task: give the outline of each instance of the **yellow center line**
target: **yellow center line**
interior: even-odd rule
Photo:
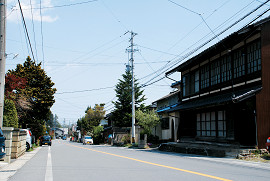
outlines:
[[[88,150],[95,152],[96,152],[113,156],[127,159],[143,163],[151,165],[153,165],[165,168],[176,170],[184,172],[189,173],[206,177],[218,180],[225,181],[233,181],[231,180],[219,177],[206,174],[198,172],[182,169],[165,165],[154,163],[137,159],[129,157],[119,155],[106,152],[96,150],[84,147],[77,146],[69,144],[64,144],[66,145],[75,147]]]

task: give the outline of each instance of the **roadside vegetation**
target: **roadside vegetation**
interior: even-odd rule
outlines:
[[[57,89],[53,88],[54,84],[51,79],[41,67],[41,63],[38,64],[29,57],[27,57],[26,61],[22,64],[18,64],[15,69],[8,70],[5,77],[5,105],[3,126],[11,126],[15,128],[30,128],[33,134],[37,138],[46,133],[46,128],[45,123],[49,120],[50,110],[55,101],[54,95]]]
[[[270,163],[270,154],[267,150],[263,149],[257,149],[249,151],[249,153],[239,154],[237,158],[237,159],[249,161],[262,162]]]

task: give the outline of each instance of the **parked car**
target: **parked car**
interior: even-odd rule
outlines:
[[[91,136],[85,136],[83,139],[83,145],[89,144],[93,144],[93,140]]]
[[[65,140],[68,138],[65,136],[63,136],[62,139]]]
[[[32,146],[32,132],[28,129],[20,129],[27,132],[26,141],[26,151],[28,151]]]
[[[44,145],[48,145],[51,146],[52,142],[51,141],[51,137],[47,135],[46,136],[42,136],[40,140],[40,146]]]
[[[4,158],[6,154],[5,151],[5,138],[1,129],[0,127],[0,159]]]
[[[266,142],[266,148],[270,153],[270,137],[269,137]]]

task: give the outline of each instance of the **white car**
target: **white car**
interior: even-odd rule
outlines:
[[[30,130],[28,129],[20,129],[27,132],[26,141],[26,151],[28,151],[32,146],[32,134]]]
[[[93,144],[93,140],[91,136],[85,136],[83,139],[83,145],[88,144]]]

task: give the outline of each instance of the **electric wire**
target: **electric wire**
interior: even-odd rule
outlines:
[[[76,91],[64,92],[57,93],[57,92],[54,94],[66,94],[77,93],[88,92],[100,90],[111,89],[115,87],[116,86],[112,86],[110,87],[96,88],[95,89],[83,90]]]
[[[144,57],[139,50],[139,53],[140,55],[150,68],[152,71],[156,72],[153,68]],[[168,82],[164,81],[166,84],[170,85]],[[158,77],[161,76],[159,75],[156,73]]]
[[[179,56],[178,55],[169,53],[167,52],[162,51],[151,48],[145,46],[139,45],[136,46],[140,47],[150,50],[164,54],[175,56]]]
[[[44,39],[43,30],[43,26],[42,11],[42,5],[41,0],[40,1],[40,10],[39,8],[40,12],[40,26],[41,40],[41,45],[42,49],[41,47],[42,53],[42,61],[43,63],[42,62],[43,68],[43,70],[45,66],[45,62],[44,47]]]
[[[100,0],[99,2],[103,3],[102,4],[110,13],[115,19],[124,29],[126,31],[128,31],[128,28],[121,22],[119,18],[117,18],[115,14],[113,12],[104,2],[105,1]]]
[[[233,17],[237,16],[237,14],[241,14],[240,13],[254,2],[256,1],[254,0],[232,16],[220,25],[217,27],[215,31],[217,31],[217,28],[221,28],[225,23],[230,21]],[[168,51],[170,50],[186,38],[196,29],[204,22],[202,22],[200,23],[189,32],[182,38],[179,40],[171,47],[166,51]],[[210,35],[212,33],[209,33],[198,41],[196,42],[191,46],[181,53],[182,54],[188,50],[193,46],[197,44]],[[227,1],[224,3],[212,12],[206,19],[208,19],[210,17],[221,8],[227,3],[230,1]],[[169,63],[176,59],[176,57],[172,59],[171,60],[158,70],[157,70],[158,72],[161,71],[169,65]],[[151,76],[156,73],[152,73],[150,74],[149,74],[141,78],[142,79],[144,79]]]
[[[24,26],[24,30],[25,29],[28,41],[32,55],[32,57],[35,63],[35,58],[32,47],[31,42],[29,36],[29,35],[26,24],[25,20],[21,6],[20,0],[18,0],[18,2],[20,9],[21,14]]]
[[[219,36],[237,24],[250,15],[259,9],[263,6],[270,1],[270,0],[268,0],[264,3],[262,4],[257,7],[239,19],[228,27],[226,28],[222,31],[204,43],[194,49],[183,56],[184,58],[179,59],[173,62],[168,68],[164,69],[163,70],[160,74],[164,73],[173,67],[177,64],[181,62],[200,49],[213,40],[218,36]],[[147,85],[152,85],[152,84],[157,82],[165,78],[165,75],[164,77],[159,79],[155,81],[154,80],[159,76],[156,76],[154,77],[142,85],[144,87],[149,86]],[[264,14],[268,11],[270,10],[268,9],[267,11],[262,14]],[[247,24],[249,24],[254,21],[252,21]],[[151,82],[152,81],[154,82]]]
[[[66,7],[75,6],[79,5],[86,4],[98,1],[99,0],[89,0],[91,1],[86,1],[75,3],[66,4],[53,6],[43,7],[41,8],[44,9],[48,9],[59,8]],[[35,9],[40,9],[38,8],[32,8]]]
[[[74,104],[74,103],[69,102],[65,100],[58,97],[55,97],[55,98],[60,100],[68,104],[69,105],[70,105],[80,110],[82,109],[82,108],[75,105]]]
[[[37,60],[38,60],[37,47],[36,38],[35,33],[36,35],[35,31],[35,27],[34,22],[33,18],[34,20],[33,16],[33,12],[32,1],[30,0],[31,12],[30,10],[31,14],[32,25],[33,35],[34,41],[35,45],[34,43],[36,55]]]

